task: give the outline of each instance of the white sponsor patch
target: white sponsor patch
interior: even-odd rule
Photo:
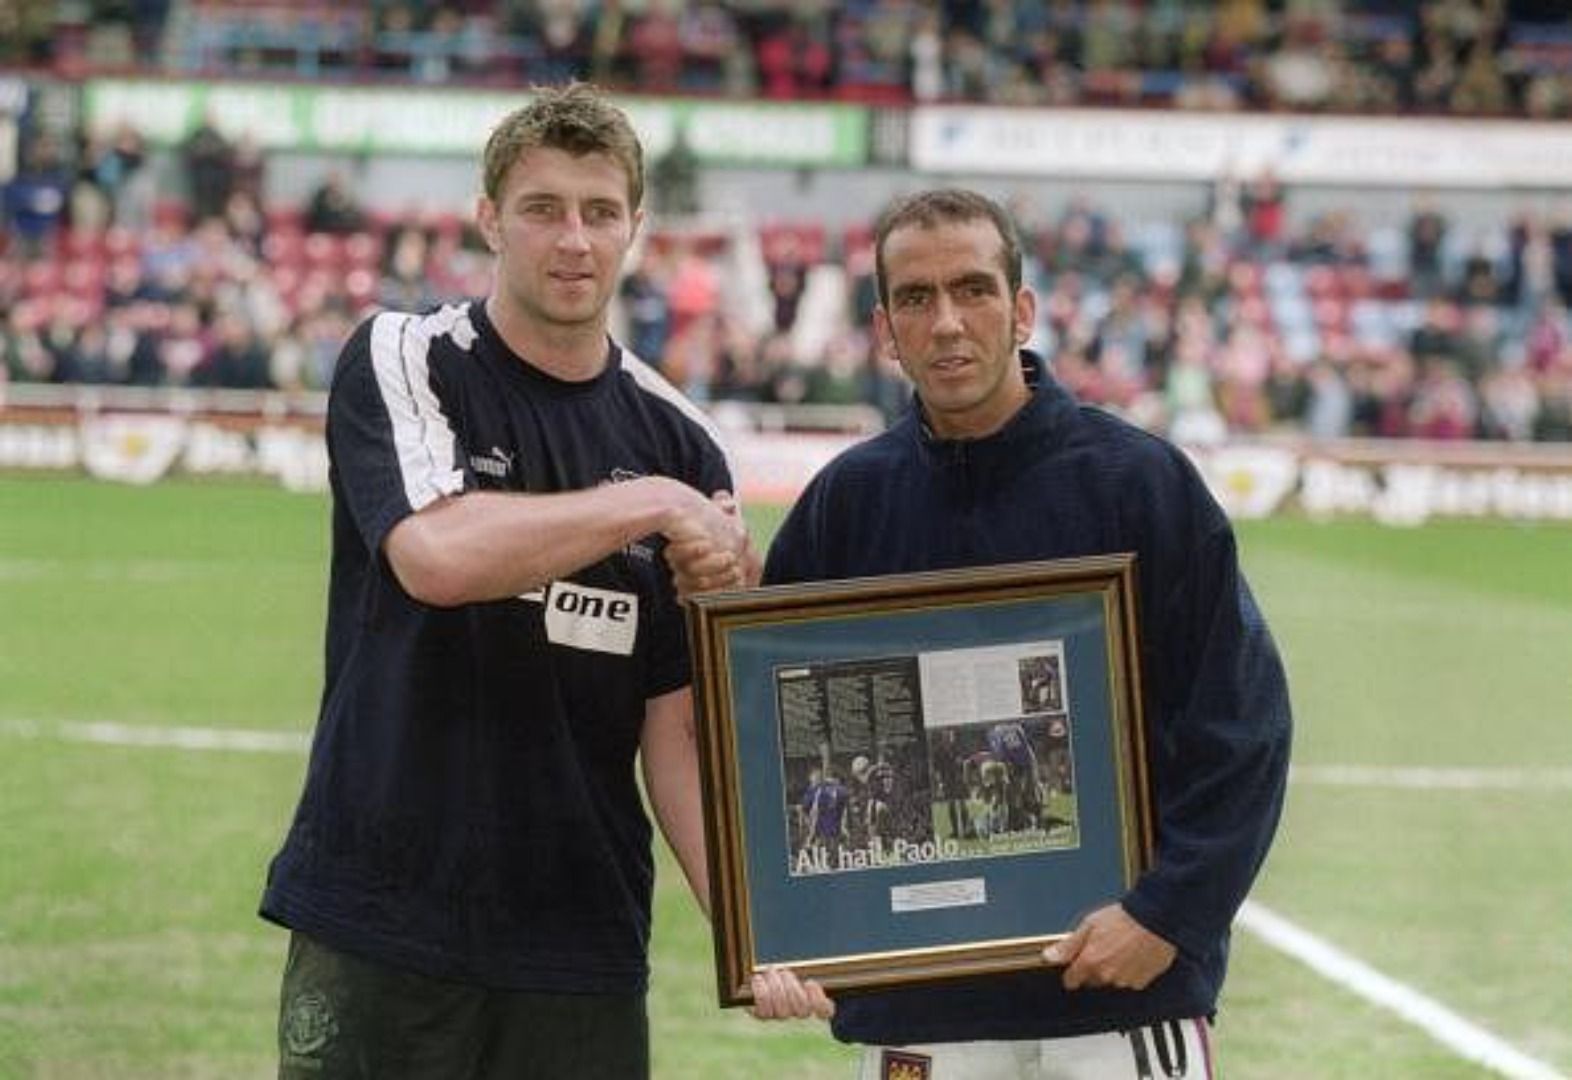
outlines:
[[[545,627],[548,640],[555,644],[626,656],[633,652],[638,626],[638,598],[636,594],[611,591],[560,581],[552,583],[546,594]]]

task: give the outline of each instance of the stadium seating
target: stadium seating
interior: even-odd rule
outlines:
[[[1496,113],[1542,117],[1572,115],[1572,28],[1554,3],[1411,5],[1365,0],[1287,6],[1264,2],[1179,6],[1132,0],[1063,3],[890,0],[804,5],[778,0],[695,0],[631,8],[608,27],[597,24],[598,5],[582,0],[543,5],[481,0],[445,5],[426,0],[194,0],[179,4],[96,2],[59,4],[52,33],[6,46],[74,78],[96,65],[203,76],[249,73],[291,78],[511,84],[578,77],[629,90],[713,94],[743,89],[767,97],[839,97],[860,102],[901,104],[938,98],[1031,104],[1110,104],[1169,107],[1291,107],[1302,110]],[[1487,44],[1485,66],[1471,72],[1461,61],[1477,39]],[[913,59],[925,51],[937,58],[926,67]]]
[[[53,38],[7,43],[0,62],[19,57],[73,80],[101,68],[307,79],[501,83],[584,75],[616,88],[678,92],[842,99],[896,107],[937,98],[1030,104],[1478,113],[1539,117],[1572,115],[1572,26],[1543,16],[1544,5],[1506,4],[1504,21],[1464,4],[1427,12],[1369,0],[1291,7],[1258,3],[1176,6],[1137,2],[1042,4],[856,0],[843,4],[688,2],[632,10],[617,33],[587,34],[594,5],[360,0],[192,0],[175,5],[61,4]],[[1551,223],[1552,296],[1522,285],[1519,222],[1495,221],[1485,237],[1444,236],[1435,281],[1416,276],[1404,222],[1355,229],[1350,205],[1273,236],[1280,224],[1244,213],[1239,227],[1108,212],[1072,199],[1062,221],[1031,226],[1026,241],[1044,315],[1036,335],[1086,396],[1163,421],[1179,356],[1199,357],[1225,420],[1252,430],[1299,423],[1305,371],[1325,358],[1356,395],[1377,384],[1384,399],[1355,410],[1352,433],[1375,432],[1360,416],[1402,414],[1426,370],[1456,365],[1474,388],[1504,368],[1525,367],[1546,399],[1562,397],[1572,373],[1572,223]],[[0,233],[0,344],[13,378],[51,378],[51,368],[17,362],[47,327],[54,373],[73,373],[69,318],[129,308],[138,334],[170,335],[176,309],[194,306],[205,325],[238,304],[282,353],[331,318],[350,321],[381,305],[412,306],[486,291],[490,262],[460,215],[395,213],[369,206],[352,228],[313,232],[305,205],[262,202],[258,186],[251,225],[239,214],[217,230],[193,222],[193,201],[162,192],[139,221],[58,225],[38,243]],[[815,375],[825,353],[868,352],[870,228],[767,218],[749,236],[699,222],[647,236],[639,276],[645,302],[644,352],[696,348],[669,293],[674,264],[697,257],[727,286],[727,305],[704,330],[716,355],[693,369],[728,373],[695,394],[759,399],[833,392]],[[1494,43],[1484,75],[1437,74],[1437,52],[1461,53],[1477,38]],[[871,401],[885,378],[869,356],[865,392]],[[1483,272],[1489,296],[1467,293],[1466,274]],[[1338,77],[1297,82],[1288,75],[1331,67]],[[1444,329],[1431,326],[1428,302],[1439,292]],[[322,370],[284,376],[321,386]],[[166,378],[190,378],[189,366],[174,365]],[[924,49],[941,59],[921,72]],[[1483,412],[1476,432],[1494,435]]]

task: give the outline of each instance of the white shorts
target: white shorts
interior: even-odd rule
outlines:
[[[1209,1024],[1203,1019],[1191,1019],[1141,1027],[1130,1031],[1057,1039],[951,1043],[897,1047],[864,1047],[858,1080],[1163,1080],[1167,1078],[1214,1080]]]

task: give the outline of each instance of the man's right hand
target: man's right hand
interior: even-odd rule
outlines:
[[[671,569],[679,598],[711,590],[743,587],[756,583],[758,559],[753,549],[743,520],[730,493],[718,492],[708,500],[694,490],[691,498],[681,499],[664,517],[660,530],[667,539],[666,558]]]

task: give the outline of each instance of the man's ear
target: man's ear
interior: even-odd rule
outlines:
[[[1015,337],[1017,346],[1024,346],[1033,335],[1036,325],[1036,296],[1032,290],[1023,286],[1017,290],[1014,298],[1015,316]]]
[[[877,346],[885,359],[900,362],[900,357],[894,337],[893,328],[887,312],[883,305],[877,305],[873,313],[873,325]]]
[[[483,194],[477,197],[475,216],[477,226],[490,251],[494,254],[500,254],[501,236],[496,204],[487,196]]]

